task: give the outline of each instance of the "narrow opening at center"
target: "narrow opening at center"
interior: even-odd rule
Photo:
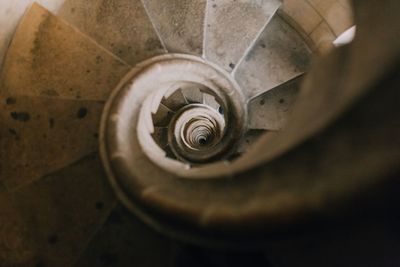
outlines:
[[[207,144],[207,138],[205,137],[200,137],[199,140],[199,144],[203,146]]]

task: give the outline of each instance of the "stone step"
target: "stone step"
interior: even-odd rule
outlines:
[[[251,50],[234,72],[235,78],[243,90],[243,93],[248,100],[255,96],[272,89],[292,79],[308,70],[311,58],[311,51],[303,39],[297,31],[290,26],[287,22],[277,15],[272,19],[270,23],[261,35]]]
[[[8,51],[0,76],[0,93],[7,95],[41,96],[66,99],[106,101],[110,93],[131,67],[100,46],[95,42],[64,21],[58,18],[42,7],[35,3],[26,14],[18,27]]]
[[[164,104],[160,103],[156,112],[152,116],[153,121],[153,125],[156,127],[166,127],[170,121],[174,114],[174,112],[166,106]]]
[[[219,65],[227,71],[231,72],[246,53],[248,49],[258,37],[278,9],[281,3],[279,0],[254,0],[250,1],[212,0],[208,0],[205,25],[205,33],[204,54],[206,59]]]
[[[177,90],[168,96],[165,96],[161,102],[163,104],[167,107],[173,111],[177,111],[181,109],[183,107],[188,104],[188,102],[182,92],[182,90]]]
[[[220,105],[215,99],[215,97],[209,94],[205,93],[203,93],[203,104],[204,104],[211,107],[217,111],[220,106]]]
[[[84,33],[91,37],[102,46],[110,51],[114,54],[133,66],[142,61],[151,57],[165,53],[164,47],[141,1],[139,0],[124,0],[114,1],[92,0],[66,0],[59,12],[60,16],[75,26]]]
[[[14,96],[12,97],[0,97],[0,150],[5,154],[1,156],[1,166],[2,174],[0,180],[8,190],[13,190],[31,183],[52,172],[64,167],[93,152],[98,150],[98,129],[104,102],[62,99],[46,97]]]
[[[298,95],[303,76],[299,76],[291,80],[250,100],[248,105],[249,129],[260,129],[272,131],[282,130],[285,126],[288,120],[290,113]]]
[[[154,127],[154,131],[152,134],[154,140],[155,140],[162,150],[166,150],[168,146],[168,127]]]
[[[184,90],[182,91],[185,97],[189,103],[203,103],[203,92],[198,88],[189,88],[191,89]]]
[[[268,131],[256,129],[255,130],[251,130],[247,131],[243,139],[243,140],[239,145],[237,149],[237,155],[239,156],[242,154],[246,153],[258,139],[262,137]]]
[[[206,0],[143,0],[144,4],[149,14],[152,21],[169,53],[185,53],[202,56],[203,42],[204,22],[206,6]]]
[[[1,227],[0,243],[1,247],[0,256],[2,266],[72,266],[85,249],[90,240],[102,225],[115,205],[116,200],[107,183],[100,159],[96,154],[91,154],[68,167],[53,173],[30,185],[13,192],[0,192],[0,216],[7,219],[2,220]]]
[[[103,106],[111,91],[131,67],[123,62],[75,29],[37,4],[34,4],[26,14],[19,25],[7,54],[0,78],[1,107],[2,137],[0,142],[1,150],[8,154],[2,156],[4,184],[10,191],[25,185],[40,178],[44,175],[66,166],[93,151],[97,151],[97,133]]]

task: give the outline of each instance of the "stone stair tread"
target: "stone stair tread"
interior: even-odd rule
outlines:
[[[185,97],[182,92],[183,91],[179,89],[174,92],[169,96],[164,98],[163,99],[161,102],[163,104],[173,111],[177,111],[183,107],[188,104],[188,103]]]
[[[264,27],[274,15],[281,4],[280,0],[244,1],[218,0],[208,0],[207,7],[204,52],[205,58],[219,65],[227,71],[231,72],[246,53],[247,49],[252,46],[253,43],[257,38]]]
[[[189,103],[203,103],[203,94],[200,89],[196,88],[192,88],[194,89],[184,90],[182,90],[183,93],[185,97]]]
[[[48,174],[66,166],[88,154],[98,150],[98,128],[104,103],[95,101],[74,100],[44,97],[20,96],[6,97],[0,96],[0,154],[1,158],[0,167],[2,174],[0,180],[10,191],[26,185]]]
[[[114,1],[92,0],[66,0],[58,14],[63,18],[75,26],[111,52],[121,58],[126,62],[133,66],[142,61],[151,57],[165,53],[165,50],[141,1],[139,0],[124,0]]]
[[[303,76],[301,75],[289,81],[254,98],[248,103],[249,121],[249,129],[261,129],[273,131],[282,130],[285,126],[295,101],[296,101],[300,88],[300,86]]]
[[[61,19],[52,14],[38,4],[34,4],[25,15],[18,27],[5,59],[0,78],[0,93],[12,95],[41,96],[56,98],[83,100],[97,100],[106,101],[111,91],[125,74],[129,71],[131,67],[100,46],[95,42]]]
[[[0,254],[2,266],[72,266],[87,246],[90,240],[102,225],[115,205],[116,200],[107,183],[99,157],[95,154],[91,154],[68,167],[53,173],[36,182],[14,192],[0,192],[0,214],[2,218],[8,218],[2,222],[2,234],[0,238],[2,249]]]
[[[174,53],[184,53],[196,55],[202,55],[203,41],[204,22],[206,6],[206,0],[144,0],[144,4],[148,11],[152,21],[168,51]]]
[[[300,35],[290,25],[277,15],[271,21],[253,47],[235,71],[234,75],[237,81],[243,90],[244,95],[249,99],[282,84],[307,71],[310,65],[311,57],[311,51]]]

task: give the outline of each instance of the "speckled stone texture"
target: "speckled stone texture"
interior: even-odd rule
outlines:
[[[206,0],[143,0],[144,3],[154,24],[160,35],[168,51],[172,53],[185,53],[197,55],[202,55],[203,41],[204,22],[206,7]]]
[[[67,0],[61,8],[59,14],[63,18],[75,26],[84,33],[92,38],[102,46],[129,64],[134,65],[144,60],[157,55],[163,54],[165,50],[141,1],[139,0],[88,0],[84,1],[78,0]]]
[[[9,267],[72,266],[87,245],[90,239],[99,229],[115,204],[115,199],[106,181],[99,158],[96,154],[91,154],[66,168],[53,173],[34,183],[12,193],[0,192],[0,262],[2,267]]]
[[[204,52],[206,59],[218,64],[227,71],[232,71],[240,60],[245,54],[247,50],[257,38],[260,33],[279,7],[281,2],[278,0],[240,0],[236,1],[226,0],[208,0],[207,5],[205,36],[205,43]]]
[[[1,179],[9,189],[21,186],[69,164],[93,151],[97,150],[97,132],[103,105],[111,91],[130,67],[67,24],[40,6],[35,4],[26,15],[19,26],[17,32],[8,52],[0,77],[1,108],[0,119],[2,138],[0,139],[2,172]]]

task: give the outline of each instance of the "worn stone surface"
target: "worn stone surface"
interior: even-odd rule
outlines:
[[[101,230],[96,234],[84,253],[82,255],[76,265],[76,267],[85,267],[89,266],[104,267],[110,266],[121,267],[135,266],[146,267],[173,267],[172,262],[172,250],[171,241],[167,238],[160,235],[149,228],[136,218],[128,214],[123,207],[118,206],[110,215]]]
[[[201,89],[192,89],[190,90],[186,90],[182,91],[183,94],[186,100],[190,103],[202,103],[203,101],[203,93],[199,90]]]
[[[308,70],[310,64],[311,52],[307,45],[300,35],[288,24],[279,16],[275,16],[264,31],[252,49],[235,71],[235,77],[242,89],[245,96],[249,99],[257,95],[267,91],[288,81]]]
[[[202,55],[203,42],[204,22],[206,6],[206,0],[161,0],[144,0],[144,3],[154,24],[160,35],[168,51],[175,53],[185,53],[197,55]]]
[[[4,192],[0,192],[0,260],[1,266],[8,267],[17,267],[34,266],[35,256],[35,248],[33,247],[34,243],[30,234],[27,222],[23,220],[23,216],[16,206],[12,196]]]
[[[63,0],[20,0],[18,1],[0,1],[0,26],[1,24],[0,33],[0,66],[1,66],[5,54],[12,39],[15,30],[21,18],[24,14],[29,6],[36,2],[42,5],[46,6],[46,8],[55,13],[63,3],[65,1]]]
[[[170,109],[174,111],[177,111],[183,107],[188,104],[188,103],[185,97],[182,92],[182,90],[176,90],[176,91],[167,97],[164,97],[161,102],[163,104]]]
[[[252,148],[257,140],[258,140],[268,132],[264,130],[249,130],[245,135],[237,150],[237,154],[240,155],[247,152],[248,150]]]
[[[227,71],[232,71],[243,56],[264,27],[272,17],[280,5],[280,0],[264,0],[258,1],[254,0],[250,1],[242,0],[235,1],[227,0],[208,0],[207,7],[205,37],[205,43],[204,52],[206,59],[218,64]]]
[[[351,196],[386,183],[386,173],[398,172],[399,148],[399,133],[398,110],[399,94],[397,88],[400,83],[398,73],[392,73],[399,58],[398,18],[399,2],[395,0],[385,2],[360,0],[354,2],[359,5],[358,22],[360,29],[352,47],[337,51],[317,64],[304,89],[304,94],[292,127],[279,138],[267,138],[248,156],[251,160],[242,164],[261,164],[257,169],[243,173],[238,177],[218,180],[194,181],[187,179],[166,179],[161,174],[158,181],[153,174],[158,170],[148,170],[150,183],[165,186],[144,196],[144,202],[150,199],[171,216],[201,227],[223,231],[231,229],[242,231],[253,224],[261,230],[270,229],[271,224],[296,223],[299,213],[306,211],[303,215],[316,214],[330,218],[341,213],[336,214],[339,202]],[[0,209],[1,218],[8,218],[7,222],[1,221],[2,240],[0,244],[2,264],[12,266],[61,266],[68,265],[81,248],[81,238],[88,237],[98,225],[94,220],[92,199],[86,199],[98,180],[87,180],[97,168],[97,164],[79,165],[75,171],[52,175],[52,179],[46,178],[14,194],[12,198],[0,196],[0,203],[6,205]],[[25,111],[14,111],[9,114],[14,121],[26,123],[31,120],[30,114]],[[293,249],[303,258],[302,250],[310,243],[306,242]],[[103,210],[105,206],[96,196],[95,210]],[[76,116],[85,117],[88,113],[79,108]],[[382,22],[386,22],[393,27],[382,28]],[[40,249],[39,258],[33,246]],[[66,240],[65,247],[56,247]],[[13,214],[14,207],[18,207],[15,218]],[[9,99],[5,102],[11,104],[16,101]],[[387,82],[378,84],[389,76]],[[35,226],[34,230],[30,231],[29,225]],[[397,247],[399,242],[389,242]],[[342,248],[339,244],[331,249]],[[102,194],[95,191],[94,195],[98,196]],[[102,258],[110,259],[107,254]]]
[[[0,97],[0,180],[10,191],[27,184],[49,173],[68,165],[91,152],[96,151],[98,146],[98,129],[103,106],[103,102],[66,100],[57,98],[29,97],[16,96],[18,97]]]
[[[10,267],[19,266],[23,267],[52,266],[72,266],[92,236],[102,224],[115,204],[114,198],[106,183],[99,158],[95,155],[91,155],[65,169],[52,174],[12,194],[4,192],[0,193],[1,216],[0,223],[1,234],[0,239],[0,254],[1,266]]]
[[[4,94],[19,95],[42,96],[76,99],[106,100],[110,92],[116,85],[125,73],[129,71],[130,67],[88,38],[37,4],[34,4],[21,22],[8,52],[1,75],[0,86],[0,92]]]
[[[300,89],[300,84],[303,77],[298,77],[273,89],[266,92],[252,99],[248,104],[249,120],[249,129],[261,129],[273,131],[282,130],[285,126],[289,118]]]
[[[83,32],[92,38],[102,46],[129,64],[134,65],[144,60],[157,55],[163,54],[165,51],[142,3],[140,0],[88,0],[84,1],[78,0],[66,0],[60,10],[59,15],[75,26]]]

